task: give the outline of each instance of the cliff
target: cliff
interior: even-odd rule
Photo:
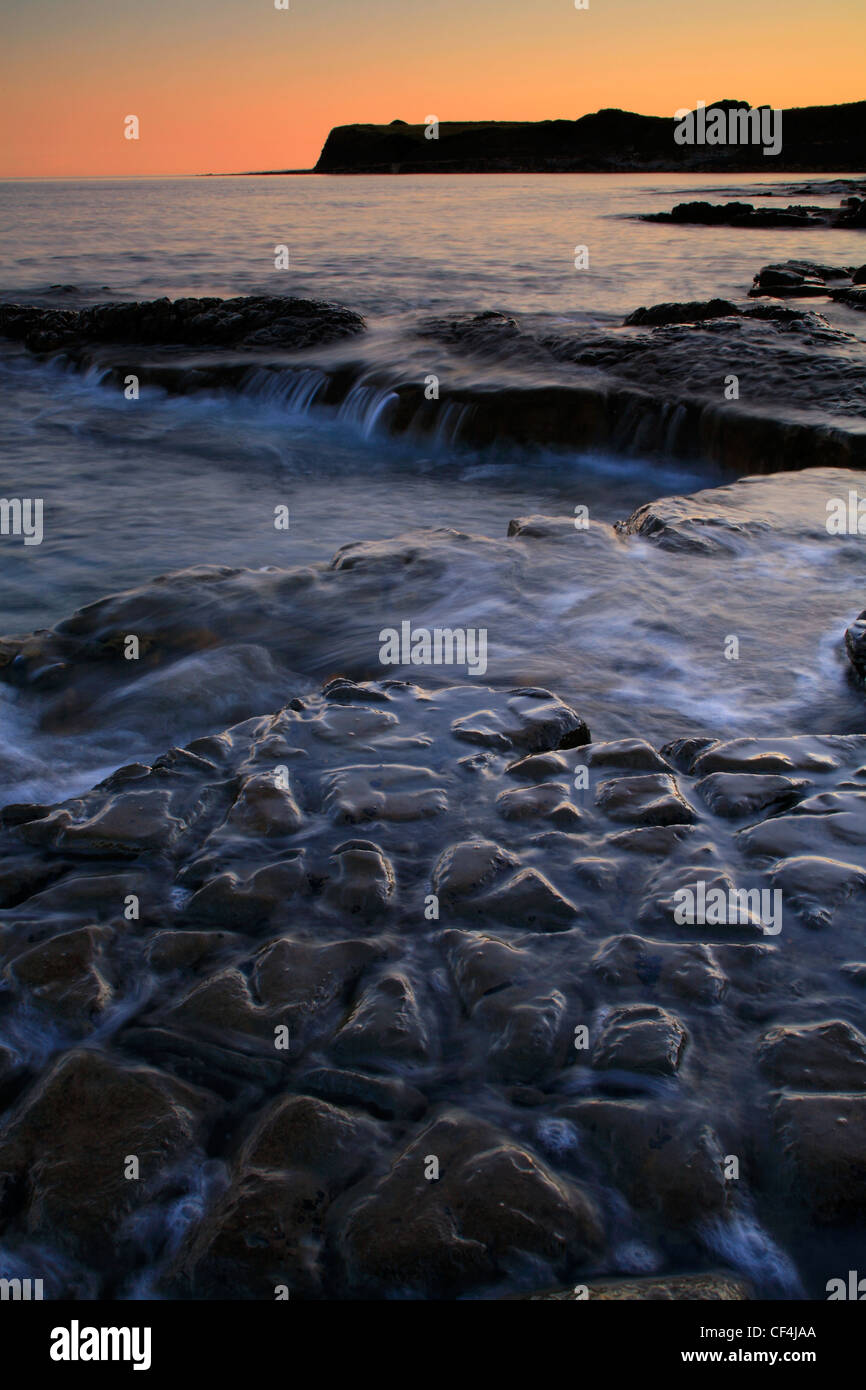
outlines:
[[[760,145],[679,145],[674,141],[675,118],[647,116],[610,108],[577,119],[534,122],[477,121],[440,123],[438,140],[425,138],[425,125],[394,121],[389,125],[357,124],[334,127],[326,141],[314,172],[336,174],[437,173],[697,171],[792,172],[860,171],[866,149],[866,101],[830,106],[795,108],[783,112],[783,144],[779,154],[766,156]],[[726,100],[709,103],[713,107],[749,106],[747,102]]]

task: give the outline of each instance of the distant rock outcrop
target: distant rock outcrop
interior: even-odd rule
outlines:
[[[866,136],[866,101],[791,109],[782,112],[782,151],[767,157],[760,144],[676,144],[674,117],[646,116],[617,109],[605,109],[576,119],[533,122],[486,121],[438,123],[437,138],[427,138],[428,126],[393,121],[390,125],[356,124],[332,128],[314,171],[333,174],[558,172],[675,171],[690,170],[771,172],[856,170],[862,167]],[[748,102],[713,102],[713,108],[748,107]]]

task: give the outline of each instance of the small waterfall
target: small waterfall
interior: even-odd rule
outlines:
[[[399,399],[397,392],[391,388],[359,382],[349,392],[340,406],[338,413],[339,419],[357,428],[364,438],[370,438],[382,423],[391,404]]]
[[[433,434],[436,445],[451,447],[459,441],[463,423],[473,409],[466,403],[446,402],[439,411]]]
[[[112,378],[113,372],[110,366],[99,364],[93,364],[86,367],[83,372],[83,379],[85,385],[91,387],[97,387],[108,384]],[[65,369],[68,374],[82,375],[77,365],[68,361],[65,365]]]
[[[278,406],[293,414],[306,415],[319,395],[328,384],[328,377],[323,371],[313,368],[293,368],[283,369],[257,368],[249,372],[244,383],[244,392],[268,405]]]
[[[664,431],[664,452],[672,458],[681,452],[679,445],[682,432],[687,420],[688,413],[684,404],[680,403],[665,406]]]
[[[628,453],[633,451],[635,441],[640,425],[642,412],[644,405],[635,398],[627,398],[623,409],[614,422],[611,443],[616,452]]]
[[[244,381],[244,393],[268,405],[276,406],[291,414],[306,416],[315,408],[325,406],[324,398],[333,381],[326,372],[315,368],[289,368],[277,369],[262,367],[250,370]],[[391,404],[397,401],[399,395],[392,387],[362,380],[350,387],[336,411],[338,419],[354,428],[365,438],[369,438],[380,426]]]

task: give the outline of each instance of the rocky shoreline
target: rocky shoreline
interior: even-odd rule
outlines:
[[[401,371],[370,363],[368,318],[338,303],[269,295],[69,305],[0,303],[0,331],[15,358],[87,375],[97,391],[155,387],[169,395],[250,396],[451,451],[512,444],[708,462],[737,481],[660,496],[617,518],[512,513],[506,536],[428,526],[342,545],[329,562],[255,568],[200,563],[104,596],[48,628],[0,638],[3,804],[0,810],[0,1241],[8,1269],[43,1278],[47,1298],[663,1300],[815,1299],[856,1260],[866,1196],[866,1033],[863,1028],[866,807],[866,611],[862,612],[860,494],[866,495],[862,337],[866,267],[790,259],[764,264],[736,297],[648,303],[609,324],[508,313],[420,313],[400,326]],[[473,674],[401,653],[383,665],[382,627],[445,622],[485,634],[484,670]],[[742,668],[725,660],[731,632],[743,646]],[[792,615],[791,582],[800,584],[803,614]]]
[[[282,1283],[298,1296],[487,1296],[547,1273],[572,1280],[716,1257],[740,1222],[757,1219],[799,1244],[861,1212],[866,1180],[866,1039],[855,1024],[866,966],[856,955],[866,814],[862,784],[866,736],[686,741],[658,751],[639,739],[596,744],[578,715],[548,692],[337,681],[323,692],[143,765],[124,767],[91,792],[58,807],[9,806],[3,811],[3,1035],[3,1098],[8,1110],[0,1142],[0,1204],[5,1245],[47,1243],[71,1278],[110,1295],[145,1270],[171,1296],[271,1298]],[[752,915],[737,926],[676,927],[670,904],[673,888],[699,879],[728,891],[744,881],[781,890],[789,916],[781,942]],[[829,1022],[796,983],[817,959],[832,983],[835,1013]],[[174,1238],[154,1248],[153,1229],[174,1201],[185,1208]],[[208,1205],[193,1192],[200,1173],[211,1174]],[[139,1180],[125,1179],[126,1155],[138,1158]]]
[[[454,684],[337,676],[265,713],[129,766],[60,805],[9,804],[0,813],[0,1103],[0,1229],[5,1251],[44,1270],[50,1297],[273,1298],[281,1287],[301,1298],[552,1298],[673,1298],[822,1297],[847,1229],[856,1230],[866,1194],[866,1042],[862,1019],[866,734],[676,739],[660,748],[639,737],[599,740],[576,708],[547,689]],[[320,621],[312,574],[211,571],[166,577],[145,591],[92,605],[51,632],[3,640],[1,678],[70,730],[106,720],[112,684],[138,681],[151,719],[160,678],[243,623],[247,640],[273,628],[273,611],[308,612],[311,633]],[[454,584],[431,556],[470,539],[433,533],[426,555],[420,539],[346,548],[334,561],[332,585],[375,582]],[[643,507],[621,527],[621,538],[723,556],[747,514],[696,518],[675,498]],[[742,888],[752,895],[741,915],[689,924],[677,916],[677,893],[695,890],[729,904]],[[571,522],[534,516],[513,522],[511,545],[557,548]],[[141,664],[123,661],[122,633],[141,637]],[[856,671],[860,628],[853,623],[847,644]],[[113,706],[128,730],[136,703]]]
[[[715,204],[699,201],[678,204],[671,211],[640,215],[642,221],[695,225],[766,229],[779,228],[822,228],[855,229],[866,228],[866,199],[856,195],[848,195],[842,199],[839,209],[833,210],[817,206],[793,205],[784,209],[770,208],[756,208],[753,204],[738,202]]]
[[[239,392],[354,417],[362,400],[368,401],[364,429],[476,448],[500,442],[539,447],[594,449],[698,460],[752,474],[794,468],[866,466],[866,440],[858,424],[864,405],[861,339],[817,310],[817,300],[859,311],[866,305],[865,266],[834,267],[794,260],[762,267],[741,303],[720,299],[654,305],[634,310],[619,329],[566,332],[526,327],[513,315],[490,311],[453,318],[421,319],[405,332],[407,354],[416,356],[425,344],[435,344],[443,356],[435,399],[410,370],[398,374],[364,363],[365,319],[345,306],[318,301],[273,297],[108,303],[78,310],[0,302],[0,334],[33,354],[97,374],[104,385],[122,390],[133,372],[138,388],[155,387],[170,394]],[[352,343],[352,356],[333,358],[342,343]],[[491,363],[502,372],[499,387],[489,380]],[[473,383],[473,362],[489,375]]]

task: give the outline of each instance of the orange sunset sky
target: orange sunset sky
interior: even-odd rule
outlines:
[[[866,98],[866,3],[861,0],[594,0],[581,12],[571,0],[291,0],[289,11],[276,10],[273,0],[0,0],[0,28],[5,56],[0,112],[0,176],[98,176],[170,174],[311,167],[331,126],[357,121],[493,119],[572,118],[608,105],[663,116],[694,103],[730,97],[783,107],[842,102]],[[140,119],[140,140],[124,140],[123,121],[131,113]]]

